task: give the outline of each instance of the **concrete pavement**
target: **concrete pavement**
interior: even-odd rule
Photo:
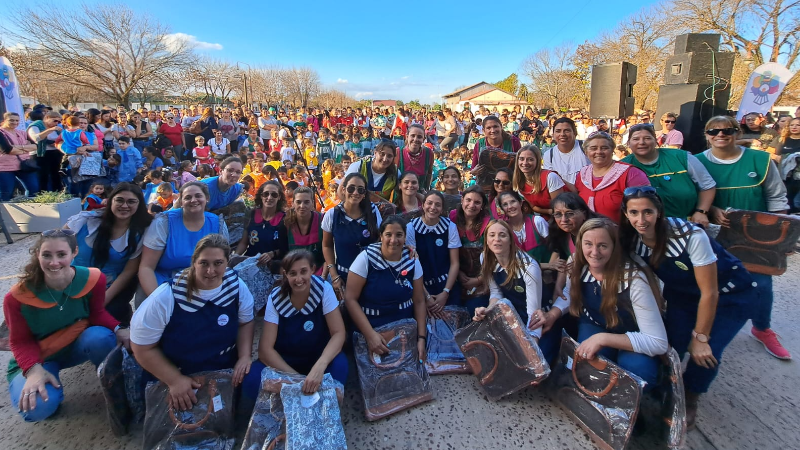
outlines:
[[[352,374],[346,390],[343,422],[350,449],[564,449],[591,449],[596,448],[587,436],[562,411],[537,389],[528,389],[496,403],[486,401],[474,377],[465,375],[431,377],[435,395],[434,401],[374,423],[367,423],[363,417],[363,406],[355,377],[355,368],[351,366]],[[768,355],[759,343],[749,337],[749,322],[726,351],[720,375],[701,403],[697,430],[689,433],[686,449],[791,449],[800,447],[800,434],[796,428],[800,420],[800,370],[797,362],[780,361]],[[94,367],[87,363],[78,367],[62,371],[61,380],[65,387],[65,401],[56,416],[42,423],[32,424],[23,422],[10,402],[5,376],[0,377],[0,449],[10,450],[33,449],[141,449],[141,427],[122,438],[113,437],[106,421],[104,405]],[[781,335],[783,344],[800,359],[800,314],[796,308],[797,282],[800,278],[800,255],[791,256],[789,272],[775,279],[775,305],[773,311],[773,328]],[[10,245],[0,244],[0,292],[6,293],[29,258],[28,249],[34,238],[15,234],[16,243]],[[656,449],[665,447],[651,427],[648,433],[633,438],[629,449]],[[3,351],[0,355],[0,365],[6,367],[10,354]]]

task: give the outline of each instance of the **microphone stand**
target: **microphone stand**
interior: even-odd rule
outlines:
[[[323,201],[315,183],[315,176],[312,170],[308,166],[303,150],[301,150],[299,145],[297,142],[297,137],[296,135],[297,131],[295,128],[281,122],[279,122],[279,125],[287,129],[292,137],[292,141],[296,150],[296,154],[299,155],[299,159],[302,161],[305,168],[309,176],[309,180],[311,184],[311,188],[315,194],[317,202],[318,200],[321,208],[324,205]],[[316,207],[313,209],[316,210]]]

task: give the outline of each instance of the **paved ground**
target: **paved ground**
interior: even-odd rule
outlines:
[[[350,449],[477,449],[494,448],[591,449],[595,447],[588,438],[563,412],[536,389],[529,389],[496,403],[489,402],[483,397],[472,375],[432,377],[436,401],[374,423],[364,421],[360,395],[353,375],[347,388],[343,419]],[[800,373],[797,362],[782,362],[766,354],[758,343],[747,335],[748,326],[735,339],[726,352],[722,372],[700,406],[698,429],[688,435],[687,449],[791,449],[799,447],[800,435],[797,430],[800,417]],[[141,449],[141,428],[124,438],[111,436],[105,417],[103,400],[93,368],[89,363],[62,372],[66,400],[57,416],[40,424],[24,423],[10,404],[4,375],[0,379],[0,449]],[[800,314],[795,306],[797,295],[795,280],[800,279],[800,256],[793,256],[789,273],[775,280],[776,297],[772,325],[781,334],[785,345],[800,359]],[[27,260],[31,237],[15,236],[18,241],[11,245],[0,244],[0,292],[6,292]],[[665,448],[652,432],[633,439],[630,448],[639,449]],[[9,353],[0,353],[0,365],[6,366]]]

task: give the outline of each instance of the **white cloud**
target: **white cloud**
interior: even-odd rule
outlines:
[[[404,76],[400,78],[403,80],[405,80],[410,78],[410,76]]]
[[[336,82],[339,84],[347,84],[348,82],[348,80],[346,79],[338,78]]]
[[[164,39],[168,48],[173,47],[173,48],[178,41],[183,41],[191,48],[199,50],[222,50],[223,48],[222,44],[216,43],[211,43],[198,40],[196,36],[183,33],[173,33],[165,36]]]
[[[429,98],[432,99],[436,99],[440,98],[440,95],[434,94],[429,95]]]
[[[373,96],[373,92],[358,92],[353,96],[357,99],[367,98]]]

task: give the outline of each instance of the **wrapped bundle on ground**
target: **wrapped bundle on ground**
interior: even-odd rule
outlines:
[[[464,355],[455,340],[456,331],[470,323],[473,319],[466,308],[448,305],[445,309],[446,319],[436,319],[429,316],[427,320],[427,357],[425,366],[430,375],[448,374],[472,373]]]

